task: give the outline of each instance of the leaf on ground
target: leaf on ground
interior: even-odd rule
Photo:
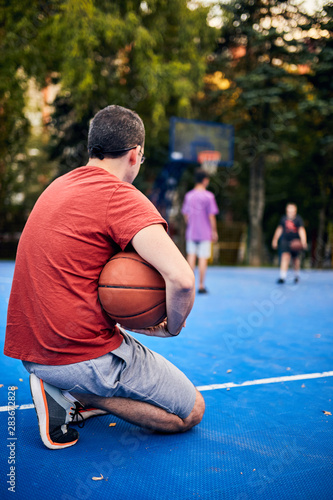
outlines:
[[[97,481],[104,479],[103,475],[99,476],[101,477],[92,477],[92,480]]]
[[[331,415],[332,417],[332,413],[327,411],[323,411],[324,414],[327,415]]]

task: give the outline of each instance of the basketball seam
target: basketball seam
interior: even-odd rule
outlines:
[[[134,314],[130,315],[121,316],[117,314],[113,315],[111,312],[112,316],[113,316],[117,318],[122,318],[124,319],[136,317],[151,311],[159,306],[164,303],[164,301],[160,301],[160,302],[156,304],[151,308],[138,312]]]

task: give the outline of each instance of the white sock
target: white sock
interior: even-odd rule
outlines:
[[[280,278],[285,280],[287,276],[287,271],[281,270],[280,273]]]
[[[65,398],[74,403],[79,401],[75,398],[67,391],[62,391],[62,395],[63,394]]]

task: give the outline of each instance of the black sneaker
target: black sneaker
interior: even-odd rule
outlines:
[[[299,281],[299,277],[295,277],[294,279],[294,283],[297,284]]]
[[[199,294],[207,294],[208,292],[209,291],[205,288],[199,288],[198,291]]]
[[[277,281],[278,284],[284,284],[285,282],[285,280],[281,278],[280,277]]]
[[[35,374],[30,374],[30,387],[33,400],[38,419],[39,427],[41,438],[45,446],[50,449],[62,449],[74,445],[78,441],[79,435],[75,429],[68,428],[68,424],[72,421],[74,416],[77,412],[78,403],[74,403],[65,398],[61,390],[49,384],[38,378]]]

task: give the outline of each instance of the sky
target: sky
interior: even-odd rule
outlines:
[[[304,6],[310,15],[311,14],[321,9],[324,3],[328,3],[323,0],[304,0],[303,3]],[[298,3],[302,3],[300,0]]]
[[[221,17],[221,4],[225,3],[226,5],[231,0],[189,0],[188,5],[191,8],[196,8],[200,4],[206,6],[212,6],[210,14],[208,18],[209,20],[209,24],[218,28],[221,27],[222,22]],[[305,10],[311,15],[317,11],[321,11],[324,4],[328,4],[329,0],[294,0],[295,3],[302,4]]]
[[[303,4],[305,8],[308,12],[310,14],[314,13],[316,11],[321,10],[322,6],[326,3],[328,3],[328,0],[296,0],[294,1],[300,4],[303,3]],[[202,4],[206,5],[222,3],[227,3],[228,0],[223,0],[219,2],[218,0],[193,0],[193,2],[190,1],[189,3],[198,4]]]

